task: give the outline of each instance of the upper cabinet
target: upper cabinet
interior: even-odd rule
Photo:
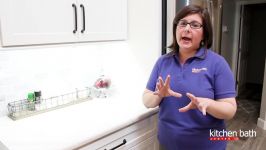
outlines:
[[[31,45],[39,44],[62,43],[76,42],[93,41],[118,40],[125,40],[127,36],[127,0],[52,0],[3,0],[1,3],[0,24],[1,22],[1,34],[2,46]]]
[[[79,4],[81,16],[80,23],[80,31],[81,33],[84,25],[85,25],[84,33],[80,35],[84,37],[79,40],[85,41],[104,40],[121,40],[126,39],[127,35],[127,0],[81,0]],[[83,5],[84,7],[84,12],[86,13],[83,13]],[[84,16],[83,14],[85,14],[85,18]]]

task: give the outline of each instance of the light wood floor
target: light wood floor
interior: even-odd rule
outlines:
[[[258,101],[247,100],[241,99],[243,100],[237,100],[238,105],[238,109],[236,114],[234,118],[226,122],[228,131],[237,131],[237,133],[240,129],[245,131],[252,130],[252,129],[256,131],[256,137],[243,138],[243,137],[236,141],[229,141],[228,143],[227,150],[266,150],[266,130],[262,130],[261,128],[257,127],[257,120],[259,116],[260,106],[260,102]]]

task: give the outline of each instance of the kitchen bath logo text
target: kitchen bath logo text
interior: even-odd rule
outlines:
[[[239,138],[244,137],[256,137],[256,131],[252,129],[253,130],[244,130],[240,129],[237,133],[237,131],[224,130],[224,129],[222,130],[210,129],[209,136],[210,134],[209,140],[214,141],[220,141],[224,140],[229,141],[239,140]]]

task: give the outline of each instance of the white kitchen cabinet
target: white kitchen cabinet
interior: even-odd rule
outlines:
[[[64,0],[64,2],[61,0],[2,0],[0,8],[4,10],[1,11],[1,38],[3,46],[20,45],[40,44],[45,43],[50,43],[71,42],[77,40],[77,38],[72,32],[74,25],[74,21],[73,10],[72,6],[73,0]]]
[[[127,34],[127,0],[80,0],[80,5],[84,5],[85,15],[85,31],[79,35],[82,37],[78,40],[85,41],[91,41],[114,40],[122,40],[126,39]],[[83,23],[84,19],[80,18],[80,31],[84,28]],[[81,15],[79,16],[83,17],[82,7],[81,10]]]
[[[68,43],[90,41],[121,40],[126,39],[127,25],[127,0],[2,0],[0,3],[0,21],[2,46],[31,45],[38,44],[61,43]]]
[[[91,149],[100,150],[159,150],[159,146],[157,138],[157,115],[153,115],[144,119],[129,126],[100,139],[96,141],[89,143],[83,145],[76,149],[83,150],[93,150]]]

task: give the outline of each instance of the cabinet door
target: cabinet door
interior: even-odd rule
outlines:
[[[127,34],[127,0],[79,0],[79,4],[84,6],[85,16],[85,30],[84,32],[80,34],[80,41],[92,41],[115,40],[122,40],[126,39]],[[79,21],[79,28],[80,30],[84,29],[83,8],[80,8],[81,13]]]
[[[159,145],[157,141],[156,137],[155,135],[147,139],[133,147],[128,150],[159,150]]]
[[[76,0],[1,0],[1,9],[3,10],[1,14],[1,22],[2,44],[3,46],[18,45],[44,44],[49,43],[76,42],[78,38],[73,32],[75,25],[75,13],[74,8],[71,4],[77,4]]]

